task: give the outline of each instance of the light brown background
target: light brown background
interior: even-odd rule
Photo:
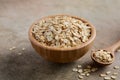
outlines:
[[[77,61],[69,64],[57,64],[49,62],[46,61],[39,56],[34,50],[31,46],[31,45],[28,39],[28,30],[30,25],[36,20],[44,16],[56,14],[63,14],[61,13],[77,16],[86,18],[89,21],[95,26],[97,31],[97,35],[93,49],[95,48],[98,49],[106,47],[112,44],[120,39],[120,0],[68,0],[0,0],[0,80],[77,80],[76,74],[72,72],[72,68],[77,66],[77,64],[80,64],[84,66],[88,64],[93,64],[92,60],[90,58],[90,52],[89,52],[83,57]],[[106,67],[101,67],[96,73],[92,73],[90,77],[89,78],[85,78],[85,80],[101,80],[103,79],[98,76],[98,74],[103,73],[109,70],[114,71],[112,68],[115,64],[116,65],[120,66],[120,53],[116,53],[116,58],[115,62],[111,65]],[[13,46],[15,46],[18,48],[14,51],[9,51],[9,48]],[[27,49],[24,51],[20,50],[24,47]],[[23,53],[21,54],[23,55],[18,55],[19,52]],[[120,77],[118,77],[117,80],[120,80]],[[120,73],[120,70],[116,72]]]

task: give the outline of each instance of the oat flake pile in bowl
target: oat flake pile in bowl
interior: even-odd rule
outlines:
[[[85,23],[78,19],[68,16],[58,16],[60,15],[48,18],[45,18],[39,21],[35,24],[33,25],[34,27],[32,32],[36,40],[40,42],[42,44],[48,46],[62,48],[68,48],[80,45],[83,43],[87,42],[91,35],[91,27],[89,27],[87,23]]]

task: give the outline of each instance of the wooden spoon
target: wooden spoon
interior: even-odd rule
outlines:
[[[92,60],[93,60],[97,63],[101,65],[107,65],[112,64],[115,58],[115,55],[114,54],[116,50],[120,47],[120,39],[119,41],[109,47],[105,48],[106,49],[102,49],[100,50],[105,50],[112,53],[110,53],[110,54],[112,58],[112,61],[108,62],[104,62],[96,60],[96,58],[94,56],[95,53],[92,53],[91,56]]]

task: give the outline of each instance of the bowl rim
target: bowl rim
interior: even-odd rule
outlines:
[[[82,48],[86,46],[92,42],[93,42],[94,38],[95,40],[96,34],[96,30],[94,26],[89,22],[85,19],[80,17],[63,14],[59,14],[61,15],[52,15],[44,17],[43,17],[39,19],[34,22],[33,23],[30,27],[28,32],[29,38],[30,41],[34,44],[45,49],[53,50],[60,51],[67,51],[70,50],[68,51],[72,50],[76,50]],[[56,16],[67,16],[78,19],[84,22],[88,23],[91,28],[91,35],[88,41],[84,43],[83,43],[80,45],[74,47],[66,48],[62,48],[54,47],[43,45],[38,41],[35,39],[32,33],[32,30],[34,26],[33,25],[39,21],[47,18],[54,17]]]

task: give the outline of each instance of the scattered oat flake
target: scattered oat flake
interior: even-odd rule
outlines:
[[[107,75],[111,73],[111,71],[107,71],[106,73]]]
[[[111,77],[107,76],[103,78],[105,79],[103,80],[111,80]]]
[[[88,72],[86,75],[87,77],[91,75],[89,74]]]
[[[22,55],[22,53],[18,53],[18,55]]]
[[[76,67],[80,68],[83,66],[79,65]]]
[[[105,77],[107,75],[105,74],[100,74],[100,77]]]
[[[112,79],[116,79],[116,76],[111,76]]]
[[[12,47],[8,49],[10,50],[14,49],[12,48]]]
[[[76,72],[79,70],[77,68],[73,68],[73,71]]]
[[[9,49],[9,50],[13,50],[17,48],[14,46],[10,48]]]
[[[26,48],[22,48],[23,52],[25,49]]]
[[[81,73],[82,76],[85,76],[85,73]]]
[[[78,64],[77,68],[73,68],[73,71],[78,72],[79,76],[78,75],[79,79],[79,80],[83,80],[84,77],[89,77],[90,75],[90,73],[94,72],[99,69],[97,67],[93,67],[89,65],[87,66],[85,67],[87,68],[81,68],[81,64],[80,67]],[[98,76],[105,78],[103,79],[105,80],[116,80],[117,76],[118,73],[116,72],[113,73],[112,71],[108,71],[105,73],[103,73]],[[120,67],[118,66],[114,66],[114,69],[118,69]]]
[[[114,66],[114,69],[119,69],[120,67],[118,66]]]
[[[85,78],[84,77],[80,75],[78,77],[81,79]]]
[[[79,73],[83,72],[83,70],[81,69],[79,69],[78,72]]]

